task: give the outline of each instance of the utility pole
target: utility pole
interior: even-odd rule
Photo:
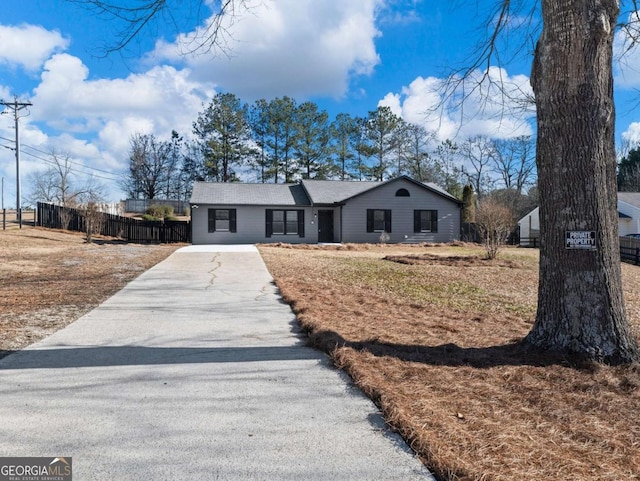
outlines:
[[[3,230],[6,230],[6,212],[4,206],[4,177],[2,177],[2,190],[1,194],[2,200],[2,218],[3,218],[2,222],[3,226]]]
[[[21,194],[20,171],[20,148],[19,125],[19,111],[33,105],[29,102],[19,102],[16,95],[13,102],[7,102],[1,101],[0,104],[8,108],[13,110],[15,123],[15,139],[16,146],[15,150],[16,154],[16,213],[20,228],[22,228]]]

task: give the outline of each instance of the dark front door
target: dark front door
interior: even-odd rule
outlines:
[[[334,242],[333,215],[333,210],[320,210],[318,213],[318,242]]]

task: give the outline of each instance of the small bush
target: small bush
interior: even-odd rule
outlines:
[[[157,219],[165,219],[174,216],[174,210],[172,206],[155,204],[151,206],[146,210],[146,214],[151,216]]]
[[[146,213],[141,216],[143,220],[148,221],[159,221],[162,220],[152,215]]]
[[[495,259],[501,246],[505,244],[515,222],[512,210],[507,206],[502,204],[494,199],[488,198],[479,203],[476,213],[476,224],[482,240],[485,246],[486,254],[487,259]]]

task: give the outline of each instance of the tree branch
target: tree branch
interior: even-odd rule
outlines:
[[[254,0],[221,0],[215,3],[220,6],[212,11],[207,3],[203,0],[189,0],[185,2],[178,0],[66,0],[92,10],[96,15],[123,27],[117,34],[115,42],[104,49],[104,56],[123,51],[137,38],[154,23],[161,21],[161,17],[169,18],[174,25],[176,32],[176,36],[180,34],[177,19],[184,15],[178,15],[178,8],[189,3],[197,8],[196,20],[201,26],[195,28],[195,35],[188,39],[188,49],[182,54],[190,54],[198,52],[207,53],[217,49],[225,51],[226,40],[230,34],[229,29],[233,24],[236,17],[249,11],[252,7]],[[207,12],[203,14],[202,9],[206,4]]]

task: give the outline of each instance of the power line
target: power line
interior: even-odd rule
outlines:
[[[93,172],[89,172],[81,171],[75,167],[69,170],[77,173],[94,177],[106,180],[113,181],[118,181],[119,177],[115,174],[110,173],[105,171],[101,171],[113,176],[111,177],[106,177],[102,175],[94,174]],[[55,166],[58,165],[55,161],[45,158],[39,156],[26,151],[22,153],[47,163]],[[73,163],[70,160],[69,163]],[[82,164],[76,164],[82,166]]]
[[[68,162],[71,164],[77,165],[83,168],[100,172],[110,175],[117,176],[117,174],[115,174],[111,171],[109,171],[88,165],[83,164],[69,159]],[[51,155],[51,152],[46,152],[37,148],[30,146],[24,143],[22,147],[30,149],[45,155]],[[38,159],[43,160],[50,163],[54,163],[53,161],[39,157],[37,155],[27,152],[23,152],[26,154]],[[0,140],[3,140],[13,142],[12,140],[0,136]]]

